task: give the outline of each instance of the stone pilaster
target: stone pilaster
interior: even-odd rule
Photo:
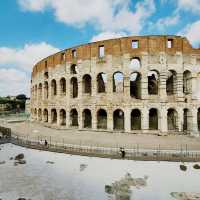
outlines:
[[[141,124],[141,128],[143,132],[144,133],[148,132],[149,128],[149,112],[148,108],[144,108],[142,109]]]
[[[107,127],[109,131],[113,131],[113,114],[112,110],[108,110],[107,115]]]
[[[183,101],[183,73],[182,72],[178,72],[177,75],[177,79],[176,83],[177,81],[176,86],[174,83],[174,87],[176,87],[177,91],[176,89],[177,93],[176,92],[177,96],[177,100],[179,101]]]
[[[162,71],[160,74],[160,82],[159,87],[160,85],[159,90],[160,88],[160,94],[159,92],[161,100],[164,101],[166,100],[167,95],[166,91],[166,87],[167,73],[166,71]]]
[[[198,136],[200,136],[198,129],[198,123],[197,114],[198,110],[195,108],[193,108],[192,111],[191,128],[191,135]]]
[[[130,132],[131,130],[131,119],[130,115],[131,117],[131,112],[130,108],[125,108],[124,112],[125,122],[125,132]]]
[[[91,110],[92,120],[92,129],[95,130],[97,129],[97,114],[95,109],[93,109]]]
[[[58,109],[56,110],[57,114],[57,126],[60,126],[61,124],[60,113],[60,109]]]
[[[165,134],[165,132],[166,134],[168,130],[167,117],[167,109],[164,107],[162,107],[160,113],[160,122],[159,120],[160,125],[160,129],[161,133]]]
[[[182,132],[183,130],[184,116],[184,112],[182,108],[178,108],[177,110],[178,116],[178,120],[177,118],[178,122],[177,123],[178,127],[177,127],[179,132]]]
[[[146,76],[148,76],[147,72],[143,72],[145,73],[142,73],[141,86],[141,99],[143,100],[148,99],[148,77]]]

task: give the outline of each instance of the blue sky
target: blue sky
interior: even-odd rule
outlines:
[[[33,65],[40,59],[61,49],[92,41],[130,35],[135,35],[176,34],[186,36],[195,47],[199,46],[200,42],[200,0],[106,0],[2,0],[0,6],[0,96],[13,95],[20,93],[24,93],[29,95],[30,79],[30,75]]]

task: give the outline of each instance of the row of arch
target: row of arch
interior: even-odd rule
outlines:
[[[130,86],[130,96],[139,99],[141,98],[141,83],[142,75],[138,72],[134,72],[129,76]],[[148,74],[148,95],[159,95],[160,81],[160,74],[155,70],[151,70]],[[174,70],[170,70],[167,75],[166,82],[166,94],[171,95],[176,94],[177,90],[177,74]],[[124,76],[122,72],[115,72],[113,75],[113,92],[120,93],[124,92]],[[183,93],[188,94],[192,93],[192,76],[190,71],[186,70],[183,74]],[[97,83],[97,93],[106,93],[107,78],[106,74],[102,72],[98,74],[96,79]],[[38,86],[36,84],[32,90],[32,96],[37,98],[37,93],[41,98],[42,94],[42,87],[44,89],[44,97],[48,99],[49,93],[49,89],[48,91],[49,86],[47,81],[45,81],[43,87],[41,82]],[[92,90],[92,78],[89,74],[85,74],[82,78],[82,92],[86,94],[90,94],[91,96]],[[70,80],[70,91],[72,99],[78,97],[78,81],[77,77],[72,77]],[[66,95],[66,84],[67,84],[66,80],[63,76],[59,81],[60,95]],[[55,79],[53,79],[50,84],[52,96],[56,96],[58,92],[57,83]]]
[[[53,124],[58,124],[58,114],[59,116],[59,125],[66,126],[66,112],[64,108],[58,111],[52,108],[49,114],[47,109],[41,110],[43,109],[34,109],[33,117],[39,121],[47,122]],[[143,117],[141,111],[138,109],[132,109],[130,116],[130,130],[142,130],[142,121]],[[116,109],[113,113],[113,130],[125,130],[125,124],[124,111],[120,109]],[[167,126],[168,130],[178,131],[178,115],[177,111],[173,108],[169,108],[167,111]],[[155,108],[151,108],[149,111],[149,119],[148,123],[149,130],[158,130],[159,128],[160,112]],[[97,124],[97,129],[108,129],[108,122],[107,111],[104,109],[99,109],[96,114]],[[84,109],[82,113],[82,124],[83,128],[92,128],[92,113],[90,109]],[[182,130],[187,132],[191,128],[189,124],[191,120],[190,117],[192,117],[190,110],[186,108],[183,110],[184,112],[183,120],[184,119]],[[78,112],[75,108],[70,110],[70,127],[79,127],[79,116]],[[197,122],[200,131],[200,109],[198,109],[197,118]],[[51,119],[48,117],[51,116]]]

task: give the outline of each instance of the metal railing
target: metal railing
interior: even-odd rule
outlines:
[[[63,139],[63,142],[59,142],[53,141],[50,137],[49,139],[40,137],[33,139],[28,136],[20,137],[16,135],[12,135],[11,143],[25,147],[29,148],[42,150],[62,153],[79,155],[94,156],[100,157],[117,158],[121,158],[120,148],[117,144],[116,147],[104,147],[97,145],[92,144],[88,145],[76,144],[67,144]],[[176,149],[172,150],[168,150],[162,149],[161,145],[156,146],[155,149],[143,149],[140,144],[136,144],[129,147],[124,147],[125,153],[125,158],[128,159],[139,160],[171,161],[180,161],[184,162],[191,161],[200,161],[200,151],[194,151],[188,150],[188,145],[182,145]],[[46,139],[46,145],[44,144]]]

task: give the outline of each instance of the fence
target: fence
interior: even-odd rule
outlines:
[[[41,150],[48,151],[77,155],[94,156],[99,157],[116,158],[118,159],[122,157],[119,151],[119,147],[112,148],[96,146],[92,144],[88,146],[84,145],[72,144],[66,144],[65,142],[61,143],[51,141],[51,137],[47,142],[47,145],[44,144],[44,138],[32,139],[28,137],[19,137],[12,134],[11,143],[24,147]],[[125,151],[126,152],[125,157],[127,159],[138,160],[161,161],[180,161],[185,162],[194,161],[192,162],[200,161],[200,151],[188,151],[188,146],[180,146],[180,148],[176,150],[163,150],[159,144],[157,148],[149,150],[140,148],[140,144],[136,144],[130,148],[126,148]]]

